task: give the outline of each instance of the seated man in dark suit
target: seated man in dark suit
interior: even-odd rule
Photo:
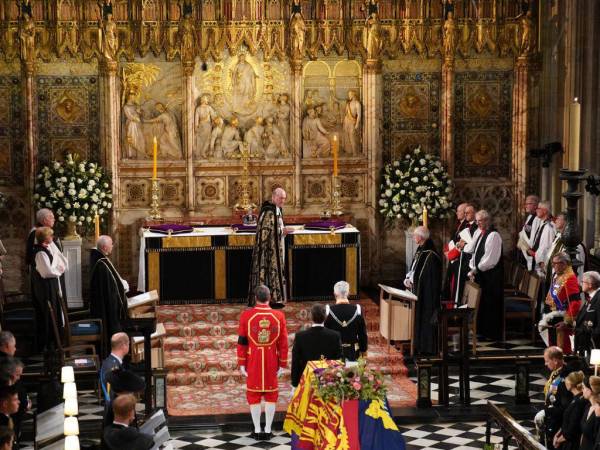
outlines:
[[[2,331],[0,334],[0,358],[13,357],[16,352],[16,340],[14,335],[9,331]]]
[[[293,388],[297,387],[303,372],[308,361],[323,359],[321,358],[332,360],[341,359],[342,355],[341,338],[340,334],[336,331],[324,327],[324,323],[326,318],[326,310],[324,305],[320,304],[314,304],[311,310],[311,316],[313,323],[311,328],[296,333],[292,351],[291,381]]]
[[[113,423],[105,427],[104,432],[104,443],[109,450],[146,450],[151,449],[154,445],[152,436],[142,433],[137,428],[129,426],[135,420],[135,413],[136,399],[134,395],[130,394],[125,394],[117,397],[112,403],[114,418]]]
[[[123,358],[129,353],[130,345],[130,341],[129,337],[126,333],[120,332],[114,334],[111,338],[111,354],[103,361],[100,372],[100,380],[105,402],[110,402],[115,396],[111,395],[110,386],[107,382],[106,378],[109,373],[115,370],[123,367]]]
[[[14,430],[14,421],[10,416],[18,412],[20,402],[18,396],[18,391],[16,387],[11,385],[0,387],[0,426],[6,426],[12,430]]]

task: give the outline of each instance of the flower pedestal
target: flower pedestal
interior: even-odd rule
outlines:
[[[82,239],[77,233],[75,223],[67,222],[68,228],[67,235],[62,242],[63,248],[63,252],[68,262],[68,268],[65,272],[65,278],[67,305],[69,309],[74,308],[83,307],[82,288]]]

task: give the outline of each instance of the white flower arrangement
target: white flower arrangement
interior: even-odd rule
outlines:
[[[427,207],[428,217],[435,218],[447,218],[452,209],[453,182],[449,177],[439,158],[434,155],[427,154],[418,146],[403,158],[386,164],[383,171],[383,179],[379,204],[381,212],[389,226],[399,219],[407,219],[412,223],[421,222],[423,209]]]
[[[38,209],[47,208],[52,210],[59,223],[64,224],[71,222],[78,226],[83,226],[86,230],[93,229],[94,218],[97,213],[103,221],[102,217],[112,206],[112,193],[109,187],[109,180],[102,168],[96,163],[85,161],[79,162],[77,156],[67,154],[65,162],[54,161],[48,166],[43,167],[37,176],[35,186],[34,201]]]

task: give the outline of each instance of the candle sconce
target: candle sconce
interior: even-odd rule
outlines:
[[[543,168],[547,168],[550,167],[554,154],[559,153],[563,154],[564,150],[562,145],[559,141],[546,144],[543,148],[534,148],[529,151],[532,157],[541,159]]]
[[[586,181],[586,185],[585,187],[586,191],[592,195],[596,196],[600,195],[600,176],[598,175],[591,175],[587,177]]]

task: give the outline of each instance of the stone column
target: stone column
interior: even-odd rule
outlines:
[[[184,157],[186,160],[186,207],[188,214],[193,215],[195,208],[195,185],[193,161],[194,129],[194,110],[193,83],[194,61],[185,61],[183,64],[183,80],[184,102],[182,110],[182,130]]]
[[[530,70],[530,62],[528,56],[521,56],[516,59],[514,70],[513,100],[512,115],[512,161],[513,201],[513,206],[515,211],[519,210],[523,198],[525,193],[527,169],[528,127],[528,100],[529,96],[528,81]],[[519,215],[515,215],[514,220],[515,227],[518,227],[520,219]]]
[[[35,122],[36,114],[34,114],[34,100],[35,96],[34,91],[34,65],[33,61],[23,61],[22,68],[24,92],[26,121],[25,124],[25,147],[26,149],[24,161],[24,175],[26,182],[26,198],[31,199],[33,198],[37,165],[35,138],[36,123]],[[33,204],[31,204],[32,208],[30,210],[32,217],[31,223],[33,223]]]
[[[380,272],[382,238],[382,220],[379,213],[379,195],[380,175],[383,163],[382,154],[382,137],[380,127],[383,119],[382,102],[382,68],[381,61],[376,59],[368,59],[363,66],[363,147],[366,151],[368,166],[366,185],[368,223],[369,255],[368,263],[369,267],[368,275],[370,279]]]
[[[441,110],[441,125],[440,129],[441,135],[441,150],[440,155],[442,160],[446,163],[449,176],[454,178],[454,129],[453,125],[454,117],[454,100],[453,87],[455,70],[453,57],[446,57],[442,65]]]
[[[294,159],[294,206],[299,210],[302,206],[302,179],[301,172],[302,150],[301,128],[302,126],[302,103],[303,99],[302,90],[302,76],[303,60],[294,58],[291,62],[291,81],[290,104],[290,145]]]
[[[103,160],[104,166],[112,181],[111,189],[113,194],[113,207],[110,214],[109,221],[109,229],[104,231],[112,236],[116,233],[118,222],[118,211],[121,205],[118,178],[119,174],[118,169],[118,164],[120,156],[120,112],[119,95],[117,83],[117,71],[118,63],[113,60],[102,60],[100,65],[100,148],[104,151]]]

